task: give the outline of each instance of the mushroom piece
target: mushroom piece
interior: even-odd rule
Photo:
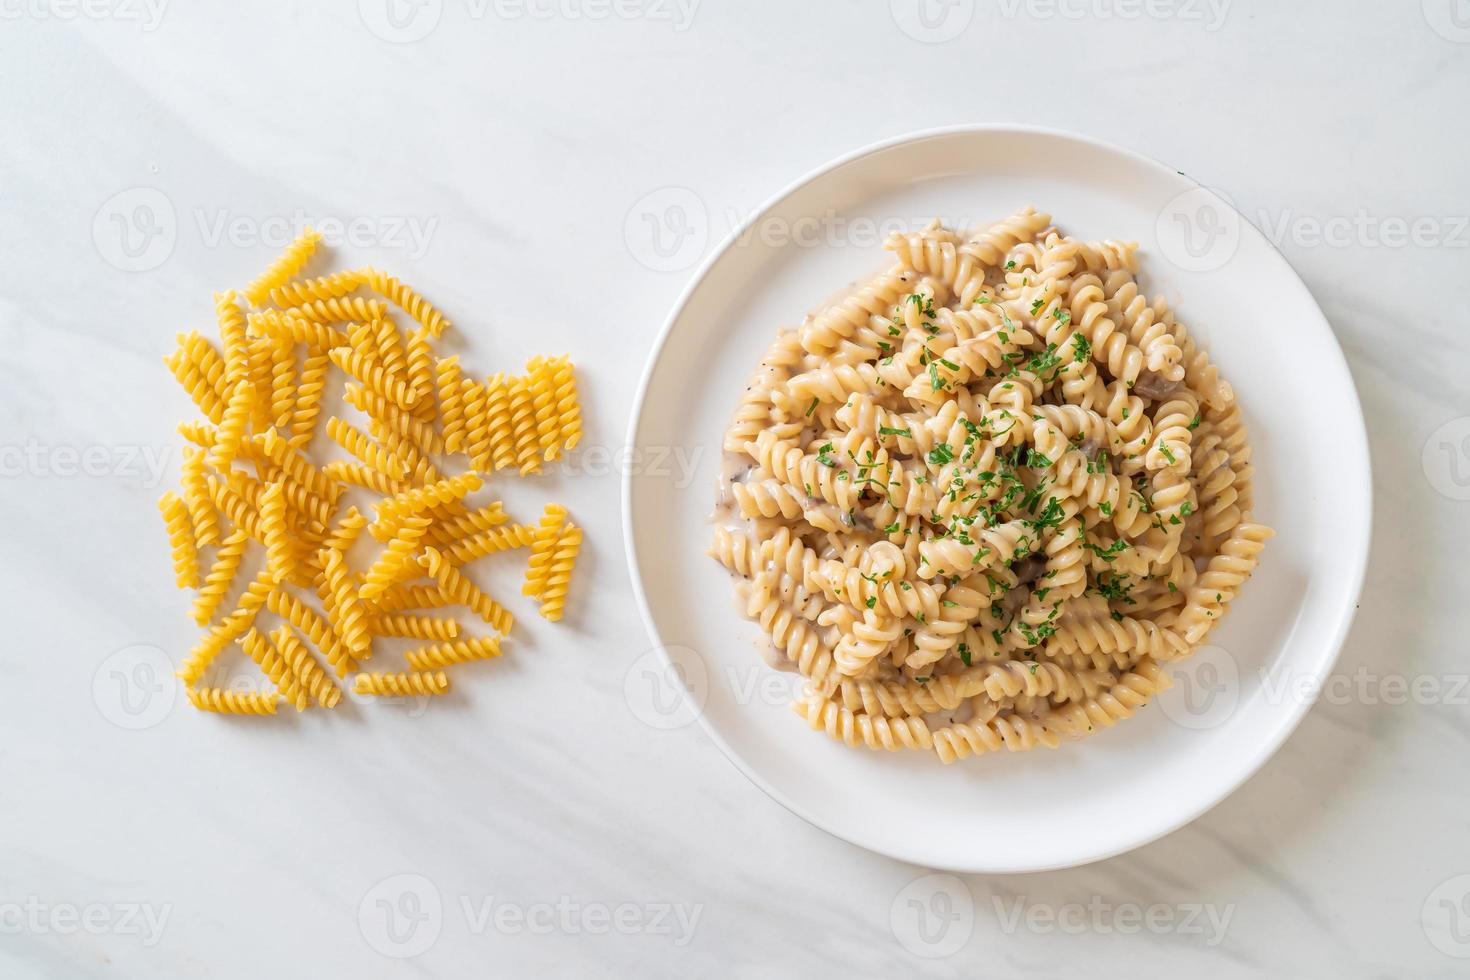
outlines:
[[[1143,370],[1139,375],[1132,388],[1132,393],[1151,400],[1157,401],[1171,396],[1179,391],[1184,385],[1182,380],[1170,381],[1149,370]]]

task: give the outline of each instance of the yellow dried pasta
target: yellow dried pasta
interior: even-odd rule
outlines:
[[[314,253],[321,240],[321,235],[308,227],[259,277],[247,286],[244,296],[252,305],[259,306],[269,297],[271,291],[283,285],[300,273]]]
[[[177,582],[196,591],[190,615],[205,631],[178,669],[192,704],[211,713],[275,714],[282,700],[298,709],[337,706],[343,693],[331,677],[353,678],[353,689],[366,694],[441,694],[449,688],[443,668],[496,657],[515,617],[461,573],[458,566],[495,553],[537,545],[538,526],[513,522],[500,502],[471,502],[485,485],[481,473],[512,469],[528,475],[573,446],[581,423],[571,363],[565,356],[530,359],[523,375],[495,374],[480,382],[465,376],[458,356],[438,357],[433,346],[450,322],[414,290],[378,269],[362,268],[302,279],[299,274],[320,246],[320,236],[308,231],[242,292],[222,291],[212,298],[220,348],[198,332],[182,333],[165,363],[204,417],[178,426],[188,443],[181,467],[181,490],[160,499]],[[547,513],[558,515],[536,553],[534,575],[544,614],[559,615],[581,531],[565,527],[565,509],[553,504]],[[274,690],[251,693],[213,682],[214,664],[234,644]],[[404,655],[410,671],[361,672],[379,638],[427,641]],[[468,636],[456,619],[414,612],[464,605],[491,625],[492,636]],[[346,408],[325,420],[327,459],[310,449],[326,406],[333,403],[335,371],[348,377],[339,390]],[[247,561],[254,569],[232,611],[219,616]],[[416,321],[409,332],[402,331],[389,304]],[[348,419],[348,409],[363,413],[365,423]]]

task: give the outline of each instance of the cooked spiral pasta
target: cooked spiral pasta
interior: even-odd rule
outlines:
[[[923,718],[913,717],[892,719],[885,717],[854,713],[834,702],[814,695],[794,702],[793,709],[807,720],[812,729],[825,732],[829,737],[843,742],[850,747],[865,747],[871,750],[930,749],[934,744],[933,737]]]
[[[1127,717],[1167,683],[1160,664],[1190,656],[1237,595],[1271,532],[1253,520],[1250,449],[1233,391],[1164,303],[1140,295],[1136,243],[1112,240],[1084,241],[1061,234],[1047,215],[1028,208],[970,235],[935,224],[888,240],[899,263],[776,339],[744,392],[723,441],[727,454],[710,554],[735,576],[745,609],[780,653],[811,679],[811,694],[796,707],[812,726],[851,746],[932,749],[943,762],[992,751],[1052,747]]]

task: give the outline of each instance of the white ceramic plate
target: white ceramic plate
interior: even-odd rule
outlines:
[[[811,823],[862,847],[928,867],[995,873],[1061,868],[1105,858],[1149,842],[1193,820],[1238,787],[1281,745],[1310,706],[1312,690],[1327,676],[1349,627],[1365,570],[1370,528],[1370,471],[1360,406],[1340,349],[1315,301],[1282,256],[1227,204],[1173,169],[1112,146],[1060,132],[1004,127],[969,127],[918,134],[864,149],[801,180],[771,203],[704,265],[678,303],[655,346],[640,388],[629,436],[646,465],[625,480],[625,535],[638,600],[655,644],[677,662],[691,713],[735,764],[764,791]],[[987,755],[944,767],[931,753],[851,750],[806,727],[787,705],[791,685],[759,661],[758,628],[738,615],[728,574],[705,554],[723,431],[744,385],[773,336],[848,283],[872,275],[892,260],[880,247],[885,228],[917,229],[934,215],[962,228],[998,219],[1027,203],[1052,214],[1063,230],[1087,238],[1135,239],[1142,244],[1143,288],[1166,296],[1234,385],[1251,429],[1256,465],[1256,517],[1278,529],[1258,572],[1201,654],[1171,668],[1177,685],[1129,721],[1054,751]],[[678,479],[679,468],[654,464],[665,452],[698,461],[692,484]]]

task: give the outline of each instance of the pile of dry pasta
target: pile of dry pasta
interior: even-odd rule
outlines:
[[[354,691],[367,695],[445,694],[451,665],[497,657],[513,614],[469,580],[464,565],[495,552],[529,549],[524,594],[537,598],[544,618],[560,620],[582,534],[561,505],[548,505],[538,524],[514,524],[499,501],[472,503],[487,474],[507,469],[531,474],[579,443],[581,416],[572,364],[565,358],[532,358],[523,376],[466,377],[456,357],[436,357],[432,344],[451,324],[411,288],[372,267],[302,279],[321,237],[309,230],[243,292],[215,295],[221,350],[199,332],[184,334],[166,363],[205,418],[180,425],[187,442],[180,491],[160,499],[179,587],[196,589],[192,616],[206,631],[178,671],[192,703],[203,711],[273,715],[282,700],[302,710],[312,703],[333,708],[343,697],[337,680],[353,675]],[[272,685],[269,691],[237,691],[205,683],[214,664],[236,644]],[[408,637],[424,643],[405,655],[406,670],[362,671],[378,637]],[[334,368],[348,379],[339,396],[363,421],[325,413]],[[470,636],[458,620],[431,611],[463,606],[490,627],[486,635]],[[338,458],[320,465],[312,459],[318,428],[341,450]],[[378,499],[362,509],[343,500],[354,486]],[[450,476],[440,469],[454,456],[467,457],[469,468]],[[390,307],[405,312],[415,325],[405,337]],[[279,623],[273,630],[260,621],[267,613]]]
[[[1029,209],[971,235],[938,225],[888,242],[899,260],[886,272],[776,339],[748,386],[723,444],[731,459],[720,502],[729,519],[717,531],[712,554],[738,576],[748,615],[766,630],[779,664],[810,678],[797,710],[813,727],[854,747],[931,750],[947,763],[972,754],[1057,745],[1126,719],[1169,682],[1160,664],[1189,656],[1229,609],[1272,531],[1252,519],[1252,455],[1234,392],[1166,303],[1140,292],[1134,242],[1088,242],[1060,233],[1046,215]]]

